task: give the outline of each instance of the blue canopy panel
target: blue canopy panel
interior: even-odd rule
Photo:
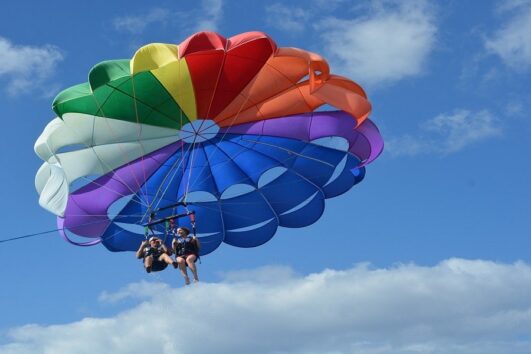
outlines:
[[[203,144],[195,144],[194,148],[189,152],[189,156],[177,192],[177,200],[189,193],[199,191],[204,191],[209,193],[218,198],[220,195],[214,178],[212,175],[209,162],[203,148]]]
[[[255,191],[228,199],[224,199],[220,200],[220,205],[225,231],[226,232],[224,242],[239,247],[253,247],[258,246],[266,242],[272,238],[278,226],[278,220],[272,208],[262,193],[256,190]]]
[[[184,169],[189,159],[189,151],[183,148],[179,150],[175,153],[149,177],[142,187],[138,190],[137,195],[139,199],[144,201],[144,204],[152,205],[161,204],[170,204],[175,203],[176,192],[171,193],[174,189],[175,184],[182,180]]]
[[[346,151],[339,150],[329,147],[291,139],[267,136],[244,136],[232,137],[231,141],[253,149],[257,152],[274,159],[282,166],[286,167],[303,176],[322,189],[326,198],[330,198],[346,192],[354,185],[360,182],[363,178],[365,174],[365,168],[356,169],[361,160]],[[351,170],[351,168],[356,170],[356,176]]]
[[[111,250],[136,250],[143,237],[143,231],[139,225],[147,222],[148,208],[145,201],[150,201],[150,211],[182,201],[186,194],[189,203],[188,210],[195,211],[197,233],[202,245],[202,254],[209,254],[223,242],[240,247],[253,247],[261,245],[271,239],[279,226],[294,228],[307,226],[317,221],[324,211],[324,200],[343,193],[362,180],[365,174],[365,168],[356,168],[361,161],[347,151],[329,146],[322,142],[314,143],[273,136],[239,135],[226,134],[223,138],[219,137],[192,145],[186,144],[172,156],[149,178],[135,196],[131,198],[115,216],[115,223],[105,232],[103,244]],[[241,184],[249,186],[241,194],[231,197],[223,197],[223,192],[229,188]],[[157,218],[185,213],[185,209],[181,206],[157,212]],[[261,177],[276,169],[280,169],[274,177],[259,183]],[[176,220],[179,225],[191,228],[189,217]],[[128,227],[124,230],[122,222],[136,225],[136,232]],[[164,224],[155,227],[156,232],[164,233]],[[190,198],[195,192],[203,195],[198,198]]]
[[[137,251],[141,243],[144,239],[144,235],[127,230],[121,227],[114,222],[109,225],[102,237],[102,244],[109,250],[114,252],[125,251]],[[168,245],[168,241],[166,241],[167,246]]]
[[[254,183],[242,169],[232,160],[230,156],[219,147],[220,144],[215,144],[207,143],[203,145],[205,154],[207,155],[210,167],[210,172],[214,179],[218,190],[222,193],[231,186],[237,184],[243,184],[254,185]]]
[[[297,156],[299,156],[308,143],[306,142],[287,138],[268,136],[246,135],[232,135],[225,138],[229,141],[240,146],[254,151],[277,162],[286,167],[290,167],[294,162]]]
[[[112,204],[107,211],[109,218],[110,219],[116,222],[125,223],[137,223],[144,215],[149,216],[145,213],[147,213],[147,208],[144,204],[144,202],[139,199],[138,195],[130,195],[119,199]]]
[[[323,190],[327,198],[331,198],[342,194],[346,192],[351,188],[358,183],[362,181],[365,175],[365,167],[358,168],[360,160],[348,153],[346,160],[345,167],[338,176],[324,186]]]
[[[276,160],[253,149],[253,145],[244,145],[238,143],[239,139],[227,135],[224,140],[215,142],[216,147],[232,160],[239,170],[240,171],[247,176],[248,180],[253,182],[252,184],[256,186],[261,175],[266,171],[279,165]]]
[[[278,218],[280,226],[291,227],[301,227],[309,225],[317,221],[324,211],[324,196],[318,187],[300,175],[288,169],[286,172],[270,183],[259,189],[266,199]],[[295,216],[291,214],[297,212]]]

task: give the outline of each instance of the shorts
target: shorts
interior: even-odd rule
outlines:
[[[154,272],[161,271],[165,269],[168,265],[167,263],[163,261],[159,261],[158,259],[154,259],[151,267],[151,271]]]
[[[176,259],[179,258],[183,258],[185,261],[189,256],[194,255],[196,256],[196,260],[195,258],[194,263],[196,263],[198,259],[199,258],[197,254],[192,253],[188,253],[188,254],[181,255],[177,255],[176,258]]]

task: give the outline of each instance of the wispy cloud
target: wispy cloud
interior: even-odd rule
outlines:
[[[331,17],[318,22],[317,27],[321,32],[321,38],[324,43],[327,55],[335,71],[354,78],[363,84],[370,85],[390,84],[401,79],[417,75],[423,71],[428,57],[435,45],[437,29],[435,22],[434,10],[427,2],[420,0],[403,2],[395,1],[374,1],[371,8],[365,9],[365,15],[359,18],[349,19]]]
[[[101,293],[98,299],[102,302],[110,303],[114,303],[119,302],[125,299],[131,298],[138,299],[147,299],[151,298],[153,293],[161,293],[165,291],[169,291],[170,289],[168,285],[163,283],[150,283],[143,281],[142,282],[129,284],[129,285],[119,291],[111,293],[105,291]]]
[[[8,94],[13,96],[25,93],[39,91],[45,96],[52,86],[53,90],[55,94],[55,86],[47,81],[53,76],[57,63],[63,60],[63,55],[59,48],[49,45],[38,46],[18,45],[5,38],[0,37],[0,71],[0,77],[7,81],[5,88]]]
[[[339,9],[347,8],[350,13],[362,6],[354,4],[346,0],[310,0],[303,3],[303,6],[295,6],[294,4],[283,2],[275,2],[265,7],[266,14],[265,18],[267,25],[279,30],[292,34],[300,34],[304,31],[305,35],[310,31],[314,30],[313,25],[322,18]]]
[[[202,0],[201,5],[202,9],[201,13],[196,15],[197,19],[196,30],[199,31],[207,30],[210,31],[218,31],[219,23],[222,18],[223,12],[223,0]]]
[[[348,3],[341,0],[331,1],[313,0],[300,7],[279,3],[275,3],[266,7],[266,20],[268,25],[280,30],[295,34],[309,31],[320,40],[321,47],[319,53],[324,55],[335,73],[351,77],[365,86],[388,85],[405,78],[421,74],[425,68],[427,60],[435,45],[437,31],[435,9],[425,0],[402,1],[394,0],[374,0],[367,3]],[[331,15],[338,12],[342,13],[339,15]]]
[[[113,21],[114,28],[119,31],[128,32],[132,34],[140,34],[144,32],[149,25],[156,24],[166,24],[170,17],[171,13],[164,9],[160,8],[155,8],[150,10],[146,14],[138,15],[128,15],[115,18]]]
[[[223,15],[223,0],[202,0],[199,8],[185,12],[176,11],[166,8],[152,8],[144,13],[134,14],[130,14],[118,17],[113,20],[113,25],[116,30],[138,36],[144,33],[153,27],[160,26],[176,27],[182,30],[186,29],[188,34],[195,31],[201,31],[206,30],[213,31],[217,31]]]
[[[531,1],[520,1],[506,1],[499,6],[498,10],[503,14],[509,14],[509,18],[505,24],[485,40],[485,46],[488,51],[497,55],[501,58],[506,65],[517,71],[524,71],[531,68]]]
[[[462,354],[531,353],[531,267],[525,263],[505,264],[476,260],[451,259],[434,266],[400,265],[391,268],[374,269],[366,265],[359,265],[347,270],[328,270],[306,276],[296,276],[288,269],[256,270],[261,280],[257,280],[252,272],[243,273],[219,283],[201,283],[195,286],[173,289],[153,283],[153,291],[147,293],[145,284],[124,288],[116,298],[135,296],[138,289],[150,297],[138,305],[111,318],[88,318],[69,324],[44,326],[30,325],[12,329],[8,334],[10,343],[0,346],[0,352],[7,354],[38,353],[92,353],[96,352],[129,353],[147,352],[166,353],[331,353],[348,353],[359,352],[371,354],[452,353]]]
[[[302,32],[305,28],[312,15],[311,11],[307,8],[289,6],[282,3],[276,3],[266,7],[266,20],[268,25],[287,32]]]
[[[519,9],[523,7],[530,6],[531,4],[531,0],[503,0],[498,3],[496,10],[501,13],[509,11],[511,11]]]
[[[439,154],[449,154],[457,152],[469,145],[493,137],[500,136],[502,132],[500,126],[500,120],[495,117],[491,112],[484,110],[477,112],[473,112],[466,110],[458,110],[450,114],[441,114],[421,124],[415,136],[410,134],[386,140],[386,151],[392,155],[415,155],[430,154],[434,153]]]

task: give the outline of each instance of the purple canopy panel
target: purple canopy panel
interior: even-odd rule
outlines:
[[[66,210],[63,218],[58,217],[58,229],[67,229],[80,236],[91,238],[98,238],[98,240],[78,245],[90,245],[100,242],[99,238],[105,231],[112,221],[107,217],[107,211],[111,204],[123,197],[137,192],[149,177],[173,154],[182,146],[182,142],[179,141],[142,157],[103,176],[73,193],[69,197]],[[73,241],[69,240],[63,230],[60,234],[69,242],[77,244]]]
[[[383,140],[376,126],[368,118],[356,129],[356,122],[348,113],[341,111],[334,111],[332,112],[317,112],[276,118],[232,126],[230,127],[221,129],[221,133],[234,134],[245,134],[266,135],[290,138],[306,141],[311,141],[322,137],[339,136],[348,140],[349,144],[349,151],[360,159],[361,163],[358,167],[362,167],[376,159],[383,150]]]
[[[367,118],[361,125],[356,128],[360,134],[360,138],[350,147],[350,150],[353,154],[357,155],[357,151],[368,150],[364,153],[357,156],[368,156],[366,158],[362,158],[360,168],[370,163],[376,159],[383,151],[384,146],[384,142],[382,137],[378,129],[374,123]]]

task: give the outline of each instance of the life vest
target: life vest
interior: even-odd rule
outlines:
[[[144,258],[149,256],[153,256],[156,260],[157,259],[164,253],[162,246],[154,247],[150,246],[146,246],[144,249]]]
[[[180,237],[176,238],[176,254],[179,256],[193,254],[197,255],[198,253],[197,245],[196,241],[193,237],[189,236],[185,237]]]

